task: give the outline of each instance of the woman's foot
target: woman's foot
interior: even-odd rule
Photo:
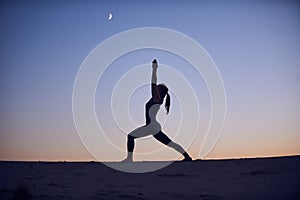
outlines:
[[[127,158],[121,161],[123,163],[129,163],[133,162],[133,160],[129,158]]]
[[[128,163],[133,162],[133,153],[132,152],[128,152],[127,154],[127,158],[121,161],[121,162]]]
[[[181,161],[192,161],[192,159],[189,155],[189,154],[185,152],[184,155],[183,153],[184,159]]]
[[[186,162],[190,162],[193,161],[191,157],[185,157],[182,161]]]

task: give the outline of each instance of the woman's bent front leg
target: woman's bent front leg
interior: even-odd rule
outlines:
[[[143,126],[134,130],[127,135],[127,158],[124,160],[122,161],[127,162],[132,162],[133,160],[133,155],[135,143],[135,139],[138,138],[143,137],[148,135],[150,135],[146,133],[149,131],[149,127],[147,126]]]
[[[129,133],[127,136],[127,157],[124,161],[132,162],[133,160],[133,154],[135,142],[135,137],[130,135]]]

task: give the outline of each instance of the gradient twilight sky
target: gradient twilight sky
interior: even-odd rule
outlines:
[[[88,3],[81,1],[0,1],[0,16],[1,34],[0,39],[1,71],[0,160],[94,160],[79,139],[72,117],[72,90],[77,71],[85,58],[93,48],[102,41],[115,34],[129,29],[141,27],[162,27],[179,31],[191,37],[204,47],[217,65],[224,81],[227,97],[227,116],[222,134],[218,142],[207,158],[252,157],[300,154],[300,105],[300,3],[296,1],[225,1],[210,1],[92,1]],[[209,94],[201,77],[196,75],[189,64],[171,53],[149,49],[129,53],[121,57],[109,66],[96,92],[96,109],[98,117],[108,134],[116,130],[110,122],[111,116],[107,115],[110,95],[115,82],[127,70],[139,65],[150,63],[156,57],[159,63],[172,67],[184,75],[193,87],[200,102],[201,115],[199,133],[203,135],[207,128],[210,115],[210,105]],[[144,104],[150,96],[149,89],[145,86],[136,91],[130,100],[129,107],[132,117],[136,124],[141,125],[144,121]],[[171,132],[178,122],[179,104],[172,94],[171,112],[166,121],[167,134],[173,139],[175,133]],[[150,138],[138,140],[137,151],[146,152],[150,144],[161,148],[160,144]],[[197,141],[188,149],[193,158],[197,158],[201,141]],[[177,154],[170,149],[158,158],[148,158],[159,160],[176,158]],[[125,138],[112,135],[112,140],[121,145],[126,143]],[[125,153],[111,158],[117,160],[125,156]],[[113,20],[108,20],[109,12],[113,13]],[[158,75],[159,82],[163,82],[163,78]],[[185,145],[185,140],[177,142]],[[149,82],[151,68],[149,64]]]

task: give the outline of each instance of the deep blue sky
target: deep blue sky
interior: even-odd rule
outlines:
[[[84,59],[92,49],[102,41],[115,34],[129,29],[141,27],[162,27],[177,30],[193,38],[205,48],[217,65],[224,81],[228,100],[226,122],[221,138],[209,157],[246,157],[299,154],[300,128],[299,122],[300,110],[299,104],[300,100],[300,56],[300,4],[295,1],[253,1],[249,2],[231,1],[227,2],[219,1],[129,1],[94,1],[87,3],[83,1],[19,1],[1,1],[0,6],[1,103],[0,159],[13,160],[89,160],[93,159],[87,152],[81,143],[75,129],[72,116],[72,90],[77,71]],[[165,52],[151,51],[141,51],[125,56],[111,66],[106,79],[119,71],[118,64],[124,63],[128,69],[139,64],[150,63],[153,57],[157,57],[161,63],[180,69],[179,64],[185,65],[183,61]],[[201,77],[197,80],[191,71],[184,71],[202,100],[203,116],[209,116],[209,97]],[[143,100],[136,103],[142,110],[133,111],[133,118],[139,123],[143,123]],[[100,88],[97,92],[97,112],[101,114],[101,96],[104,92]],[[197,157],[200,142],[191,147],[192,156]],[[109,12],[113,13],[113,20],[107,20]],[[200,130],[205,131],[208,125],[202,124]],[[207,122],[208,118],[203,117],[203,122]]]

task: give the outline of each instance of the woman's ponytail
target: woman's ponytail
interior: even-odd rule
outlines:
[[[169,112],[170,106],[170,96],[167,92],[166,94],[166,98],[165,107],[168,115]]]

